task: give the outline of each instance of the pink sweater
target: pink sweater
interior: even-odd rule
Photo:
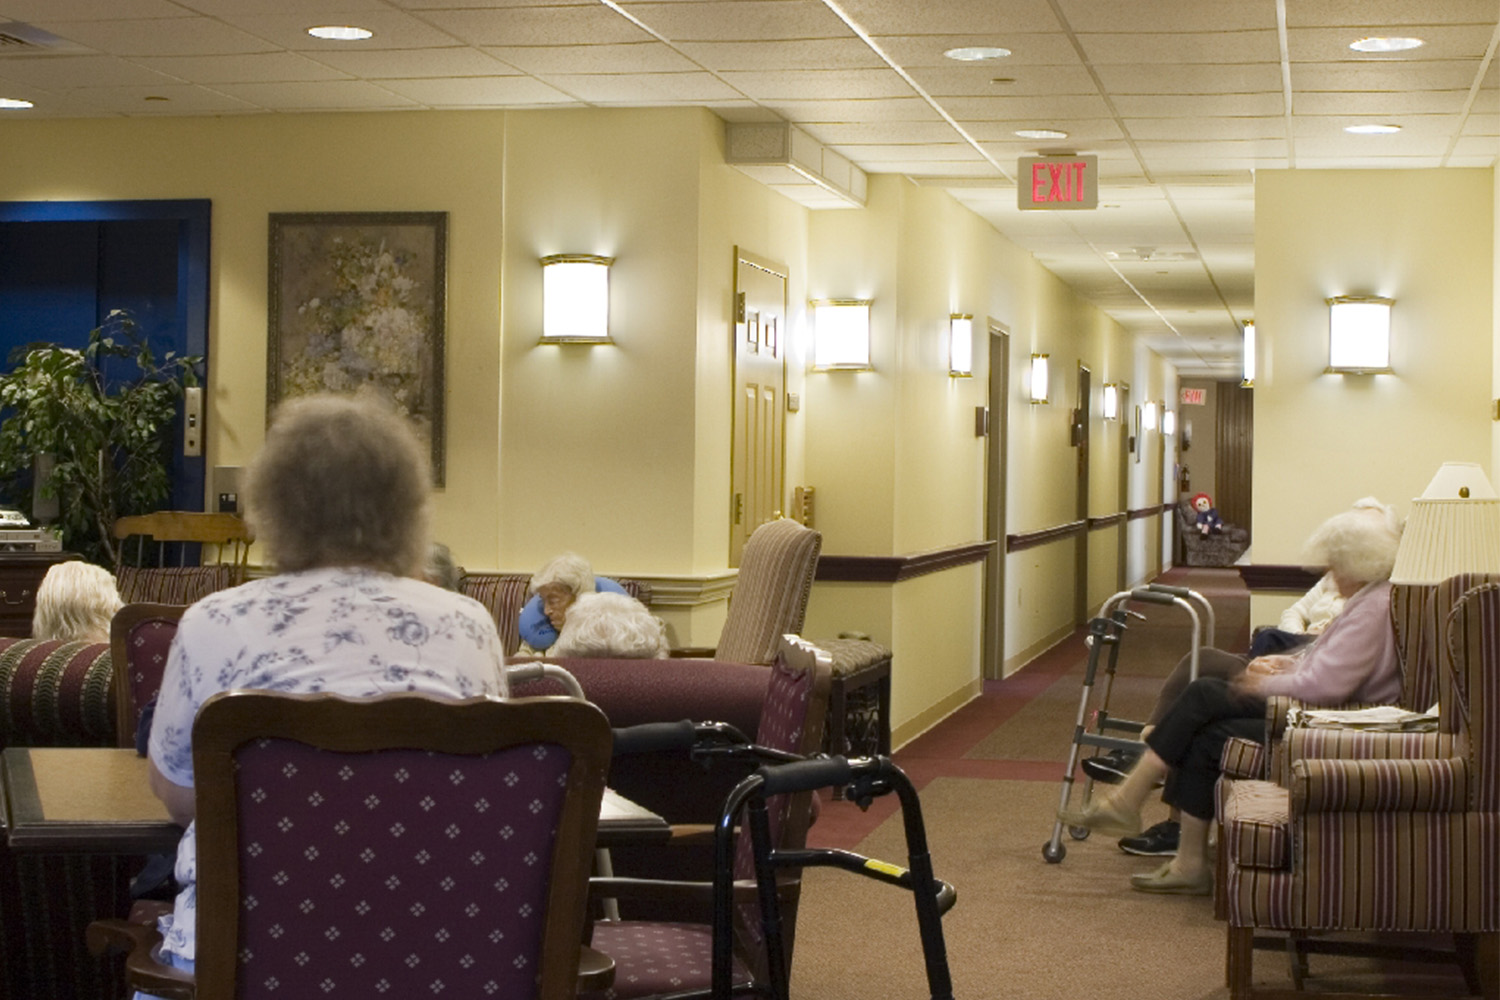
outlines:
[[[1259,689],[1264,695],[1286,694],[1313,705],[1329,706],[1355,702],[1386,704],[1397,702],[1402,691],[1402,679],[1395,636],[1390,617],[1390,583],[1385,580],[1365,585],[1346,602],[1343,610],[1314,642],[1296,654],[1298,662],[1294,670],[1263,678]]]

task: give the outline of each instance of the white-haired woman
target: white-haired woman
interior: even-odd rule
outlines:
[[[112,617],[123,605],[113,574],[99,566],[75,560],[56,564],[49,568],[38,588],[32,626],[32,637],[36,639],[100,643],[109,641]]]
[[[572,604],[558,638],[549,652],[554,657],[665,658],[670,654],[664,623],[637,599],[624,594],[597,592],[583,594]]]
[[[533,595],[519,613],[518,629],[522,642],[518,651],[520,655],[535,655],[550,651],[566,621],[569,610],[582,595],[598,592],[607,592],[626,595],[624,588],[615,581],[605,577],[596,577],[588,560],[574,552],[564,552],[548,561],[531,579],[529,588]]]
[[[374,403],[327,395],[290,401],[281,407],[246,482],[247,516],[265,553],[280,573],[205,597],[183,613],[169,656],[149,740],[151,787],[186,831],[178,848],[176,874],[180,888],[172,914],[162,919],[163,955],[176,966],[190,969],[196,952],[196,862],[191,729],[198,707],[215,692],[243,688],[365,696],[412,691],[453,698],[504,694],[501,645],[492,617],[480,603],[420,580],[428,550],[427,519],[430,479],[424,451],[405,421]]]
[[[1398,652],[1390,617],[1390,576],[1401,534],[1401,522],[1388,506],[1362,501],[1356,508],[1328,519],[1307,543],[1313,558],[1327,565],[1347,599],[1343,610],[1314,642],[1291,654],[1257,658],[1222,676],[1203,676],[1189,684],[1145,738],[1146,750],[1122,784],[1101,794],[1079,810],[1065,810],[1060,816],[1066,824],[1129,837],[1141,829],[1140,809],[1157,783],[1165,780],[1162,799],[1182,814],[1177,856],[1155,872],[1132,876],[1132,887],[1147,892],[1206,895],[1212,891],[1213,875],[1207,856],[1208,830],[1214,815],[1214,790],[1222,748],[1231,736],[1263,741],[1266,700],[1272,694],[1290,695],[1309,704],[1326,706],[1352,702],[1393,703],[1402,692]],[[1214,652],[1215,671],[1228,654]]]

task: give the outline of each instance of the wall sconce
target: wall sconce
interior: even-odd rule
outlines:
[[[603,344],[612,342],[608,331],[609,294],[607,277],[614,258],[585,254],[557,254],[541,258],[543,273],[543,343]]]
[[[870,355],[870,300],[842,299],[813,300],[814,318],[814,370],[871,370]]]
[[[1119,393],[1118,386],[1113,383],[1107,383],[1103,386],[1102,405],[1102,415],[1105,420],[1117,420],[1119,416]]]
[[[972,314],[950,314],[949,337],[950,377],[971,377],[973,372]]]
[[[1154,401],[1148,401],[1143,405],[1142,416],[1142,427],[1143,431],[1153,431],[1157,429],[1158,418],[1157,403]]]
[[[1030,402],[1034,404],[1044,404],[1050,402],[1048,354],[1032,354],[1030,358]]]
[[[1329,373],[1367,374],[1389,372],[1391,299],[1379,297],[1338,296],[1326,300],[1329,307]]]
[[[1253,388],[1256,372],[1256,349],[1255,324],[1253,320],[1248,320],[1243,323],[1242,361],[1242,380],[1239,387],[1246,388]]]
[[[1162,433],[1166,436],[1170,437],[1174,435],[1176,431],[1176,415],[1174,410],[1168,409],[1164,411],[1162,418]]]

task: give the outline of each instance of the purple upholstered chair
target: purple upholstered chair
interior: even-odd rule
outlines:
[[[124,748],[134,746],[141,713],[159,691],[170,647],[186,605],[135,603],[127,604],[118,611],[111,622],[110,652],[116,667],[113,679],[116,714],[117,743]]]
[[[575,996],[596,827],[611,747],[609,723],[596,706],[562,699],[452,701],[407,693],[368,699],[239,691],[215,695],[201,709],[193,729],[199,859],[196,989],[204,997],[273,998],[297,995],[506,997],[561,1000]],[[126,963],[135,987],[153,992],[181,986],[182,975],[136,956]]]
[[[706,996],[710,985],[712,942],[709,873],[704,874],[704,883],[663,883],[625,879],[594,879],[593,895],[620,899],[692,896],[704,906],[701,923],[632,920],[595,922],[590,945],[615,961],[615,982],[609,989],[590,996],[619,1000],[700,992]],[[755,743],[762,746],[804,755],[819,751],[831,680],[828,654],[792,636],[785,636],[774,663]],[[766,981],[764,938],[754,892],[754,867],[748,830],[737,837],[735,848],[734,978],[736,986]],[[812,793],[806,792],[770,800],[771,843],[788,849],[804,847],[811,816]],[[783,933],[790,953],[800,875],[788,872],[781,885]]]

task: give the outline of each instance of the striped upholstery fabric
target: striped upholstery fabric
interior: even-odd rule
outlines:
[[[457,591],[485,605],[495,622],[507,656],[516,654],[520,646],[519,615],[529,596],[531,574],[481,573],[465,573],[460,580]],[[650,582],[639,580],[623,578],[617,580],[626,593],[649,606],[653,596]]]
[[[1231,928],[1231,968],[1236,960],[1234,928],[1261,928],[1318,930],[1500,932],[1500,708],[1500,584],[1488,583],[1464,593],[1448,616],[1445,646],[1437,648],[1444,675],[1431,681],[1443,695],[1442,732],[1417,734],[1295,730],[1287,733],[1287,781],[1282,788],[1255,781],[1226,781],[1221,797],[1227,863],[1226,908]],[[1280,795],[1284,819],[1277,824],[1275,799]]]
[[[778,519],[755,529],[744,548],[739,575],[714,657],[718,659],[750,663],[772,663],[783,634],[800,634],[821,545],[821,534],[790,519]]]
[[[151,568],[121,566],[116,575],[121,598],[126,603],[147,603],[189,605],[210,594],[233,586],[234,567],[226,563],[203,566]]]
[[[9,638],[0,639],[0,746],[110,746],[116,741],[112,681],[113,670],[109,644]]]

